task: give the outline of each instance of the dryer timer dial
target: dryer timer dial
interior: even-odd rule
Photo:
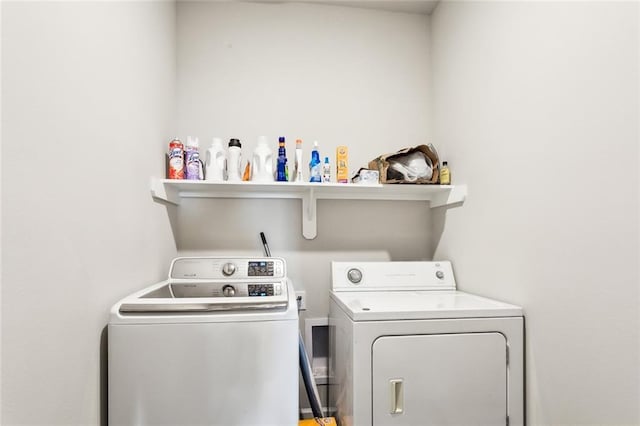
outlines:
[[[362,273],[359,269],[355,268],[354,268],[347,270],[347,277],[350,282],[354,284],[358,284],[361,282],[362,278]]]

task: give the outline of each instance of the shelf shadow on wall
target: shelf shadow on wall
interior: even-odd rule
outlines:
[[[446,225],[447,212],[450,209],[463,206],[464,202],[458,202],[460,203],[455,203],[444,206],[433,208],[431,211],[431,233],[432,237],[431,241],[432,245],[432,254],[431,252],[432,259],[439,247]],[[446,261],[450,257],[450,253],[440,252],[439,257],[443,255],[447,257]]]
[[[244,199],[190,199],[181,201],[176,221],[172,221],[177,250],[181,252],[198,252],[217,251],[261,253],[260,232],[266,232],[272,253],[298,251],[302,252],[387,251],[391,260],[428,260],[432,258],[445,226],[447,210],[462,203],[431,209],[427,201],[322,200],[318,202],[317,221],[317,237],[308,241],[302,237],[302,208],[300,200]]]
[[[155,202],[164,206],[166,210],[174,242],[175,247],[177,250],[177,243],[178,239],[177,230],[179,229],[178,224],[178,218],[179,206],[174,204],[158,198],[152,197]]]

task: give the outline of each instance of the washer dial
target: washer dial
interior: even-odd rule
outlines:
[[[231,285],[225,285],[222,290],[223,290],[223,295],[226,297],[233,297],[235,294],[235,288]]]
[[[237,268],[235,264],[230,262],[223,264],[222,271],[223,275],[228,276],[229,276],[233,275],[236,271]]]

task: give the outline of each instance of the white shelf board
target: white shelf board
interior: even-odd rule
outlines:
[[[412,185],[408,184],[368,185],[329,183],[263,182],[222,182],[175,180],[151,178],[151,193],[154,199],[178,205],[182,198],[257,198],[302,199],[303,229],[303,236],[309,240],[316,237],[316,199],[382,200],[415,201],[429,201],[431,208],[445,206],[464,202],[467,194],[467,185]]]

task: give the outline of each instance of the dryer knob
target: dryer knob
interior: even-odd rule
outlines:
[[[439,279],[443,279],[444,277],[444,272],[439,270],[436,273],[436,277]]]
[[[228,276],[230,276],[234,274],[236,270],[236,265],[232,263],[228,262],[230,263],[225,263],[222,268],[222,271],[223,275]]]
[[[347,277],[351,283],[356,284],[360,283],[362,279],[362,273],[359,269],[353,268],[349,269],[347,273]]]
[[[227,285],[223,287],[223,293],[225,297],[233,297],[235,294],[235,289],[234,287],[230,285]]]

